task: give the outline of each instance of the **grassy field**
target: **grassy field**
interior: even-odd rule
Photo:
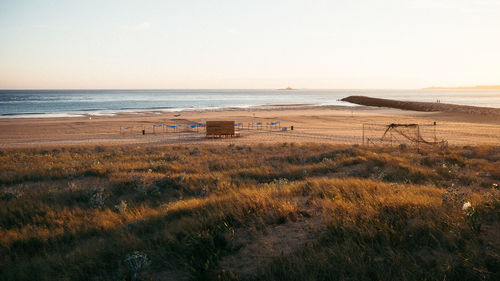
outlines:
[[[234,145],[202,146],[143,146],[89,147],[0,151],[0,280],[500,280],[500,147],[480,146],[428,149],[422,151],[313,144],[301,145],[284,143],[273,145],[238,146]],[[465,202],[470,202],[471,207],[464,209]]]

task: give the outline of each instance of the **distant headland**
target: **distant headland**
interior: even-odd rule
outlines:
[[[277,90],[297,90],[293,88],[292,89],[289,85],[287,88],[282,88]]]
[[[472,90],[470,91],[477,90],[500,90],[500,85],[480,85],[478,86],[474,86],[454,87],[431,87],[423,88],[423,90]]]

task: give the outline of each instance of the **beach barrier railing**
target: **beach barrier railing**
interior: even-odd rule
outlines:
[[[120,126],[120,134],[127,133],[125,132],[130,131],[130,133],[133,133],[134,131],[134,129],[143,129],[143,127],[139,126],[130,126],[128,127]]]
[[[144,134],[154,133],[153,134],[164,132],[162,133],[169,133],[194,132],[199,133],[201,127],[205,132],[206,124],[202,122],[195,122],[197,123],[173,124],[164,123],[148,124],[147,126],[143,125],[127,126],[120,126],[120,134],[129,133],[140,133],[144,130]],[[258,121],[256,122],[247,123],[248,130],[277,129],[282,130],[280,121],[266,122]],[[234,125],[235,130],[241,130],[245,128],[245,123],[241,122],[236,122]],[[158,128],[163,128],[159,132]]]
[[[155,128],[159,127],[157,128],[159,128],[163,126],[163,124],[155,124],[151,127],[153,127],[153,132],[155,135],[156,131],[155,133]]]
[[[281,125],[280,121],[274,121],[276,122],[271,122],[270,125],[272,130],[273,128],[275,129],[279,129],[280,125]]]
[[[239,129],[243,128],[243,124],[241,121],[240,123],[236,123],[234,124],[235,128],[236,129],[241,130]]]
[[[125,126],[119,126],[120,134],[129,133],[141,133],[143,130],[145,135],[147,133],[152,133],[156,134],[158,132],[169,133],[167,132],[191,131],[195,130],[197,133],[199,130],[199,128],[205,128],[205,123],[183,124],[172,124],[159,123],[155,124],[151,124],[146,126],[145,125]],[[163,129],[160,131],[156,130],[159,128]],[[187,128],[183,131],[182,128]]]
[[[156,134],[156,128],[163,128],[163,132],[165,132],[166,127],[165,124],[161,124],[154,124],[150,126],[128,126],[120,126],[120,134],[127,133],[125,132],[130,131],[130,133],[134,133],[134,129],[139,129],[139,131],[140,133],[143,129],[146,133],[147,130],[152,130],[154,134],[155,132]]]
[[[262,129],[263,127],[263,122],[257,122],[255,123],[248,123],[247,128],[248,130],[256,128],[257,129]],[[241,125],[241,128],[243,128],[243,123],[236,123]],[[265,124],[268,125],[268,123]],[[235,125],[236,127],[236,124]]]

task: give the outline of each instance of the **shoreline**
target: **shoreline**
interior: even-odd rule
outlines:
[[[49,118],[72,118],[102,116],[116,116],[124,114],[132,114],[155,113],[161,114],[191,112],[253,110],[274,110],[293,109],[316,108],[352,108],[358,106],[372,106],[394,108],[404,110],[424,111],[467,112],[473,114],[489,114],[500,115],[500,107],[485,107],[461,104],[411,101],[398,100],[394,99],[376,98],[365,96],[347,96],[349,97],[339,98],[333,103],[328,104],[322,103],[278,103],[274,104],[244,105],[232,105],[212,107],[182,107],[176,108],[170,107],[154,108],[128,108],[113,110],[110,109],[44,113],[31,112],[18,114],[12,113],[1,114],[0,119],[26,119]]]
[[[124,115],[158,114],[184,113],[189,112],[199,113],[208,112],[240,111],[257,111],[276,110],[299,109],[311,109],[316,108],[323,109],[321,108],[332,109],[344,109],[358,107],[360,106],[347,103],[344,105],[333,105],[311,104],[269,104],[259,105],[218,107],[208,108],[184,108],[164,110],[154,109],[122,110],[106,113],[99,112],[93,113],[36,113],[0,115],[0,120],[5,119],[7,120],[12,119],[35,119],[58,118],[70,118],[93,117],[104,116],[108,117]]]

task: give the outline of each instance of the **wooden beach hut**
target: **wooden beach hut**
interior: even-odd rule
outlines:
[[[209,137],[231,137],[236,136],[235,131],[235,121],[206,121],[206,136]]]

